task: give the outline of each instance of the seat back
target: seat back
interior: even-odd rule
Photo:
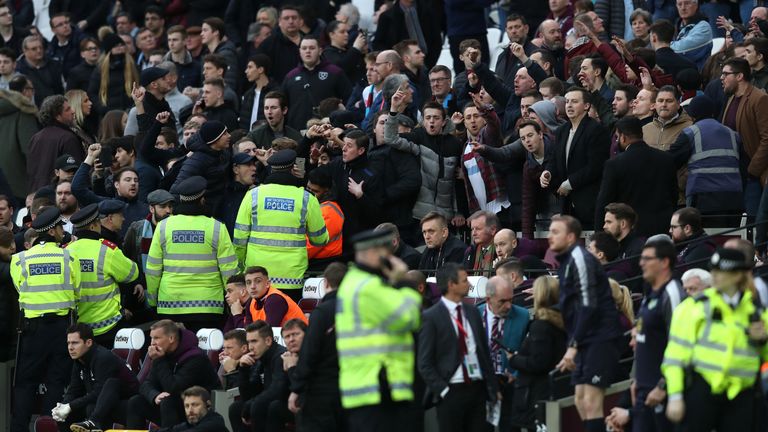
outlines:
[[[282,346],[285,346],[285,343],[283,339],[281,331],[282,331],[282,327],[272,327],[274,342]]]
[[[305,281],[302,293],[302,299],[322,299],[326,292],[326,284],[324,278],[309,278]]]
[[[151,370],[152,364],[152,360],[149,355],[149,352],[145,356],[137,375],[137,380],[141,383],[147,378]]]
[[[319,303],[319,299],[309,298],[303,298],[299,301],[298,305],[307,317],[309,317],[312,311],[316,308]]]
[[[138,373],[140,368],[141,352],[145,342],[145,335],[140,329],[134,328],[125,328],[118,331],[115,337],[114,344],[112,351],[124,360],[126,364],[134,373]]]
[[[56,421],[52,417],[48,416],[40,416],[35,420],[34,427],[34,432],[58,432],[58,426]]]
[[[213,328],[204,328],[197,331],[198,347],[205,352],[214,369],[219,369],[219,353],[223,346],[224,337],[221,330]]]

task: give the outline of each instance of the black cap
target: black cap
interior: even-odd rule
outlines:
[[[79,167],[79,165],[76,160],[72,155],[68,154],[63,154],[56,159],[54,167],[55,169],[67,171],[73,170]]]
[[[712,118],[714,117],[716,109],[715,103],[711,98],[706,95],[699,95],[692,98],[686,109],[690,116],[697,120]]]
[[[748,260],[742,252],[738,250],[729,248],[718,248],[711,258],[710,263],[710,269],[724,271],[750,271],[754,265],[754,261]]]
[[[122,201],[114,199],[110,199],[102,201],[98,204],[98,208],[100,217],[105,217],[111,214],[122,213],[126,207],[126,203]]]
[[[233,165],[240,165],[252,163],[255,159],[256,158],[246,153],[237,153],[232,157],[232,161]]]
[[[382,247],[391,248],[392,242],[394,238],[394,233],[387,230],[373,231],[375,230],[368,230],[359,233],[351,238],[351,241],[354,245],[355,251],[361,251],[377,247]]]
[[[112,33],[107,33],[104,37],[101,42],[101,49],[105,54],[109,54],[112,48],[119,45],[125,45],[125,41],[121,37],[116,34]]]
[[[225,125],[219,121],[213,120],[204,122],[200,127],[199,132],[200,136],[204,142],[208,145],[215,143],[222,135],[228,131]]]
[[[44,233],[58,225],[63,225],[64,223],[61,217],[60,211],[55,207],[48,207],[39,214],[32,223],[31,226],[37,233]]]
[[[191,202],[196,201],[204,195],[207,185],[206,179],[200,176],[194,176],[186,179],[171,189],[171,193],[179,196],[180,202]]]
[[[157,205],[164,204],[169,202],[176,201],[172,194],[167,191],[163,189],[158,189],[148,194],[147,199],[149,205]]]
[[[148,86],[150,84],[156,80],[162,78],[170,72],[166,69],[153,66],[141,71],[140,80],[140,85],[144,87]]]
[[[76,212],[70,217],[70,221],[75,228],[81,228],[86,227],[98,219],[99,213],[99,204],[94,203],[80,209]]]
[[[270,156],[267,162],[273,171],[283,171],[292,169],[295,163],[297,155],[295,151],[291,149],[285,149],[277,152]]]

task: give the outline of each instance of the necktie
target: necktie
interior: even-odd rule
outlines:
[[[500,359],[498,352],[500,349],[500,345],[496,341],[501,339],[501,332],[499,327],[500,319],[498,316],[494,315],[493,317],[491,331],[491,341],[490,343],[491,357],[494,363],[495,370],[497,371],[501,370]]]
[[[459,352],[461,359],[461,365],[464,382],[465,384],[470,382],[469,374],[467,369],[465,360],[468,350],[466,340],[467,334],[464,328],[463,324],[463,320],[461,308],[461,305],[457,305],[456,309],[457,315],[458,341],[458,346]]]

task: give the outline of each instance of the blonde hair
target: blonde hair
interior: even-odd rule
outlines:
[[[748,271],[725,271],[714,269],[711,272],[713,286],[717,287],[728,286],[735,286],[742,292],[751,291],[753,296],[757,295],[757,291],[754,283],[754,279],[752,273]]]
[[[108,52],[103,55],[99,64],[100,74],[100,78],[99,99],[102,105],[107,106],[107,101],[108,93],[111,52]],[[131,97],[133,83],[139,83],[139,73],[130,54],[127,51],[124,55],[124,75],[123,73],[124,88],[127,96]]]
[[[559,283],[558,279],[552,276],[540,276],[533,282],[534,318],[548,321],[560,329],[564,329],[564,324],[561,312],[552,307],[557,305],[559,300]]]
[[[633,305],[631,295],[627,287],[619,284],[616,280],[609,278],[609,282],[613,298],[616,304],[617,308],[630,322],[634,322],[635,318],[633,309]]]
[[[82,128],[84,123],[85,117],[82,108],[83,102],[88,96],[86,92],[82,90],[78,89],[74,89],[66,92],[65,97],[74,111],[76,123],[77,126]]]

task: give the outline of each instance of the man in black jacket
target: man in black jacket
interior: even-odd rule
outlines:
[[[207,120],[215,120],[224,124],[228,130],[233,130],[237,129],[239,125],[237,111],[224,99],[225,87],[224,80],[217,78],[211,78],[204,81],[202,92],[202,98],[196,102],[192,110],[192,114],[204,114]]]
[[[269,73],[272,66],[272,62],[268,56],[258,53],[248,60],[245,71],[246,79],[251,86],[243,95],[240,107],[240,128],[249,131],[253,129],[255,124],[260,121],[264,123],[265,119],[264,107],[265,96],[274,90],[279,90],[279,83],[269,78]]]
[[[86,91],[88,90],[90,79],[99,59],[100,53],[100,48],[97,40],[91,37],[85,37],[79,44],[79,51],[82,61],[71,69],[68,76],[66,86],[67,90],[78,89]]]
[[[421,221],[421,228],[426,247],[418,268],[433,275],[434,271],[440,269],[445,263],[462,263],[468,246],[456,237],[449,234],[447,219],[441,214],[437,212],[429,212]]]
[[[186,421],[168,428],[163,428],[157,432],[228,432],[224,419],[220,414],[211,410],[211,402],[210,393],[205,388],[198,386],[194,386],[185,390],[182,395],[185,413]]]
[[[241,400],[232,404],[229,409],[229,418],[234,432],[246,432],[249,428],[245,425],[250,425],[250,429],[254,432],[271,431],[280,431],[284,425],[279,424],[280,416],[271,414],[281,409],[286,405],[289,391],[288,377],[283,368],[282,354],[286,352],[285,348],[277,344],[274,340],[271,326],[265,321],[259,320],[249,324],[246,328],[247,339],[250,352],[241,357],[239,369],[239,385]]]
[[[678,277],[687,270],[693,268],[707,269],[709,259],[715,251],[717,246],[712,239],[708,237],[702,226],[701,214],[698,209],[691,207],[685,207],[674,212],[670,220],[669,233],[678,250],[677,260],[678,265],[675,269],[675,275]]]
[[[189,330],[181,329],[172,320],[160,320],[151,326],[150,331],[151,344],[147,354],[152,361],[149,375],[140,385],[139,394],[130,398],[127,407],[127,420],[126,425],[128,429],[146,429],[146,421],[150,420],[164,427],[169,427],[180,423],[185,416],[180,395],[186,389],[194,385],[199,385],[209,390],[219,388],[220,384],[217,374],[204,352],[199,348],[196,335]]]
[[[138,390],[139,384],[134,374],[127,366],[123,360],[108,349],[94,343],[93,329],[82,323],[71,326],[67,331],[67,343],[69,355],[74,361],[70,382],[62,400],[52,412],[54,418],[64,426],[71,425],[72,432],[90,432],[111,426],[113,422],[124,422],[117,413],[121,400],[126,400]]]
[[[611,203],[626,203],[637,213],[637,222],[633,228],[639,235],[647,237],[667,231],[667,223],[676,206],[678,197],[677,188],[677,172],[672,154],[649,146],[642,140],[643,134],[641,121],[634,117],[625,117],[616,122],[616,131],[619,145],[623,152],[604,163],[602,181],[596,203],[595,228],[603,226],[605,207]],[[647,167],[653,167],[652,171]]]
[[[23,54],[17,61],[17,71],[27,77],[33,84],[35,90],[34,97],[36,105],[40,107],[43,101],[49,96],[63,94],[64,90],[62,82],[62,72],[61,65],[57,62],[45,59],[44,54],[43,40],[41,36],[37,35],[34,35],[25,37],[22,44]]]
[[[457,264],[449,263],[437,271],[437,282],[443,296],[436,304],[424,312],[422,328],[418,340],[418,369],[427,386],[425,403],[430,406],[437,403],[438,423],[441,431],[489,431],[493,429],[486,421],[486,411],[484,401],[496,402],[499,390],[480,313],[474,306],[462,307],[462,300],[468,295],[469,287],[467,272]]]
[[[334,432],[344,430],[338,380],[339,375],[338,356],[335,331],[336,291],[347,271],[346,264],[336,262],[329,265],[323,273],[326,284],[326,293],[320,303],[312,312],[312,319],[306,333],[299,355],[299,360],[291,377],[291,393],[288,400],[288,408],[295,413],[301,412],[297,419],[299,430],[307,432]]]
[[[281,8],[278,23],[278,28],[258,47],[258,52],[265,54],[270,58],[276,60],[273,66],[270,77],[278,82],[282,82],[286,75],[300,62],[299,45],[301,38],[300,23],[301,19],[298,8],[294,6],[285,5]]]
[[[660,20],[652,24],[649,29],[651,45],[655,51],[656,55],[656,65],[666,73],[676,77],[679,72],[686,69],[698,69],[695,63],[684,56],[673,51],[670,45],[674,38],[675,28],[673,24],[666,20]]]
[[[547,164],[540,178],[541,187],[554,191],[563,198],[563,213],[574,216],[585,226],[593,226],[595,211],[595,197],[599,192],[604,162],[608,159],[610,143],[608,131],[595,120],[587,115],[591,105],[589,92],[583,88],[573,87],[566,94],[566,114],[570,122],[557,129],[555,142],[556,146],[554,160]]]

